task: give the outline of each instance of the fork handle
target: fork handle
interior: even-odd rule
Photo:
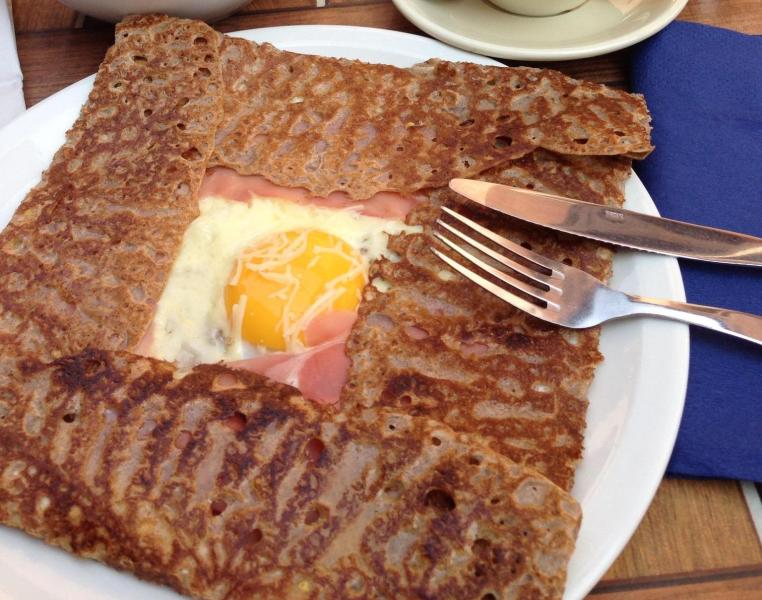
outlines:
[[[630,302],[631,314],[646,314],[681,321],[731,335],[762,345],[762,317],[738,311],[701,305],[685,303],[663,299],[657,299],[632,295],[628,295]]]

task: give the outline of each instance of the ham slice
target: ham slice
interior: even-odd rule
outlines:
[[[305,397],[322,404],[332,404],[338,402],[341,391],[347,380],[350,366],[350,361],[346,354],[346,340],[339,342],[328,344],[319,352],[311,353],[302,364],[299,376],[299,389]]]
[[[292,188],[276,185],[263,177],[254,175],[240,175],[231,169],[217,167],[207,170],[200,189],[199,197],[218,196],[237,201],[248,202],[253,195],[280,198],[299,203],[339,209],[354,207],[362,214],[376,217],[403,220],[421,198],[417,196],[405,196],[392,192],[380,192],[368,199],[360,201],[354,200],[343,192],[334,192],[325,197],[312,196],[305,188]]]
[[[346,355],[345,349],[347,337],[356,318],[356,313],[349,311],[326,311],[318,316],[309,323],[305,332],[305,342],[309,347],[300,353],[275,353],[232,362],[228,366],[258,373],[276,381],[297,387],[305,397],[321,404],[332,404],[337,402],[342,388],[347,379],[350,362]]]
[[[356,312],[347,310],[334,310],[330,311],[326,311],[318,315],[309,322],[304,333],[304,342],[306,346],[312,347],[334,339],[342,338],[346,339],[357,317]]]

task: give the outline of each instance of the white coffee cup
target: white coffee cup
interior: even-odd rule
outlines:
[[[530,16],[547,16],[554,15],[574,9],[583,4],[587,0],[489,0],[495,5],[505,10],[516,14]]]

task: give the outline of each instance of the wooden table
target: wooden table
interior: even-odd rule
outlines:
[[[592,599],[609,600],[678,598],[715,599],[762,599],[762,548],[738,483],[729,481],[699,481],[668,478],[664,480],[640,527],[619,558],[591,594]],[[95,71],[113,37],[113,27],[78,14],[52,0],[14,0],[12,4],[26,100],[29,106]],[[240,12],[216,25],[222,31],[281,25],[308,24],[351,24],[423,33],[402,17],[389,0],[327,0],[327,8],[315,8],[315,0],[255,0]],[[762,34],[762,0],[691,0],[679,18],[730,28],[747,33]],[[628,54],[626,50],[602,57],[548,64],[571,75],[627,88]]]

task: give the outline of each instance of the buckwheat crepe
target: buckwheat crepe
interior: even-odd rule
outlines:
[[[537,69],[487,67],[432,61],[407,69],[286,53],[269,46],[225,37],[199,22],[152,16],[126,20],[99,70],[93,91],[61,150],[0,237],[0,448],[0,521],[67,549],[201,598],[294,597],[560,597],[580,518],[579,507],[568,492],[581,451],[587,388],[598,360],[596,331],[573,334],[519,314],[441,267],[427,250],[438,206],[462,202],[443,187],[454,176],[479,177],[560,192],[600,203],[620,203],[630,160],[650,151],[648,115],[642,98]],[[132,354],[145,334],[186,228],[198,213],[197,192],[207,166],[223,166],[322,196],[336,191],[360,200],[382,191],[416,195],[419,203],[407,218],[424,232],[390,240],[401,260],[376,262],[347,348],[352,367],[340,408],[318,409],[289,387],[213,364],[182,374],[170,364]],[[611,252],[595,244],[564,238],[476,211],[472,215],[546,253],[605,277],[610,268]]]

